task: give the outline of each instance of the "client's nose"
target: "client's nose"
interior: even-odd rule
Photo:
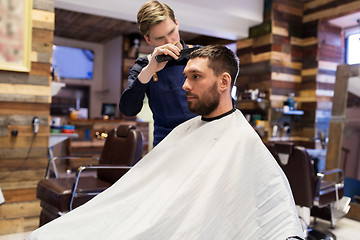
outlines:
[[[188,80],[186,79],[182,87],[182,89],[186,91],[190,91],[190,86]]]

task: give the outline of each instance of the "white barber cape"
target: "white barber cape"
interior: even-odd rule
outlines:
[[[283,240],[293,236],[304,237],[296,211],[290,188],[286,178],[279,166],[240,111],[236,111],[214,121],[203,121],[200,116],[191,119],[175,128],[171,133],[126,174],[111,187],[85,204],[34,231],[27,239],[32,240],[80,239],[123,240],[213,240],[248,239]]]

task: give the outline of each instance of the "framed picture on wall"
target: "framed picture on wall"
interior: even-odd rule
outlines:
[[[31,16],[32,8],[32,0],[0,0],[0,70],[29,72],[31,65],[30,61],[31,47],[32,20]]]

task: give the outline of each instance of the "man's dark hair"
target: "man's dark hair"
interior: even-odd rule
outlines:
[[[239,58],[235,55],[233,51],[222,45],[208,45],[194,51],[190,54],[190,59],[199,58],[208,58],[209,62],[208,64],[209,68],[213,69],[215,75],[218,76],[225,72],[229,73],[231,77],[231,86],[233,86],[236,80],[239,70]]]

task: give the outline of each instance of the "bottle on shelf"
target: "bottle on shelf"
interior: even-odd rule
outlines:
[[[289,93],[287,101],[288,102],[289,110],[291,111],[295,110],[294,108],[295,102],[294,98],[295,94],[292,92],[290,93]]]
[[[288,94],[288,97],[285,102],[284,100],[283,107],[283,112],[286,113],[284,112],[294,111],[295,109],[295,102],[294,98],[295,94],[292,92]]]

